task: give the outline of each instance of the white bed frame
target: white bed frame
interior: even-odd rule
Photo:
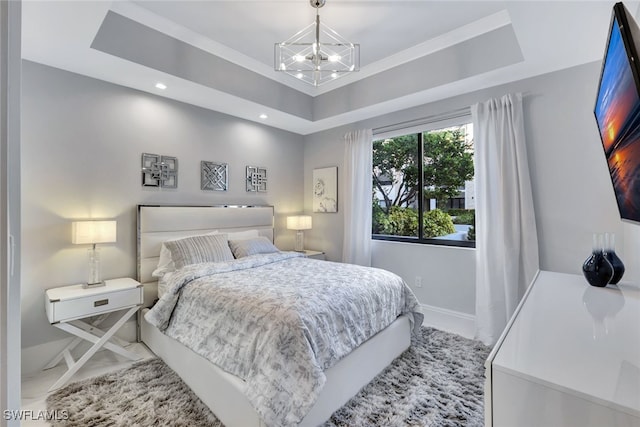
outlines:
[[[138,279],[144,286],[145,306],[149,307],[157,297],[157,281],[150,275],[157,265],[161,243],[168,239],[206,233],[214,230],[235,231],[258,229],[261,234],[273,240],[273,206],[180,206],[138,205]],[[176,373],[227,427],[253,427],[264,426],[263,421],[243,393],[245,382],[241,379],[226,372],[172,338],[167,336],[144,320],[144,309],[139,319],[141,340]],[[299,426],[316,426],[324,422],[407,348],[410,344],[410,322],[408,316],[401,316],[388,327],[364,343],[325,372],[327,381],[316,402]]]

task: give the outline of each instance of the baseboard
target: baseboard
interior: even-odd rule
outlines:
[[[29,375],[38,372],[58,354],[74,337],[47,342],[43,344],[22,348],[21,353],[21,375]],[[135,318],[129,320],[116,332],[115,336],[127,342],[136,342],[136,322]],[[79,354],[81,354],[89,348],[90,344],[85,341],[76,348],[73,352],[74,357]],[[104,352],[104,349],[99,350]]]
[[[442,330],[460,335],[467,338],[473,339],[475,334],[475,316],[470,314],[460,312],[424,304],[421,304],[421,310],[424,315],[424,325],[433,327]]]

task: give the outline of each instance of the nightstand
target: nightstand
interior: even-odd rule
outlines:
[[[138,309],[143,304],[143,289],[141,283],[129,278],[105,280],[105,286],[93,288],[84,288],[80,285],[66,286],[48,289],[45,295],[45,309],[49,322],[54,326],[76,337],[53,359],[43,369],[54,368],[63,358],[67,364],[68,370],[48,391],[60,388],[102,347],[132,360],[140,359],[138,355],[127,350],[122,347],[123,342],[113,336]],[[126,310],[112,327],[106,331],[96,328],[109,314],[121,310]],[[75,362],[70,353],[83,340],[90,341],[94,345]],[[95,316],[101,316],[90,324],[79,320]]]
[[[305,256],[305,257],[315,259],[321,260],[325,260],[325,253],[321,251],[309,250],[304,250],[303,252]]]

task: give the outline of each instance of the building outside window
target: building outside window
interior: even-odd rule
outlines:
[[[473,126],[468,116],[457,120],[457,124],[447,123],[434,123],[417,128],[397,131],[390,135],[375,135],[373,143],[373,165],[372,238],[377,239],[459,246],[475,247],[475,206],[473,150]]]

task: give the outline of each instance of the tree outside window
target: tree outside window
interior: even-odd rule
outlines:
[[[427,243],[451,244],[461,246],[472,246],[475,239],[475,214],[473,148],[472,123],[373,141],[373,204],[372,208],[373,222],[372,233],[374,238],[416,241]]]

